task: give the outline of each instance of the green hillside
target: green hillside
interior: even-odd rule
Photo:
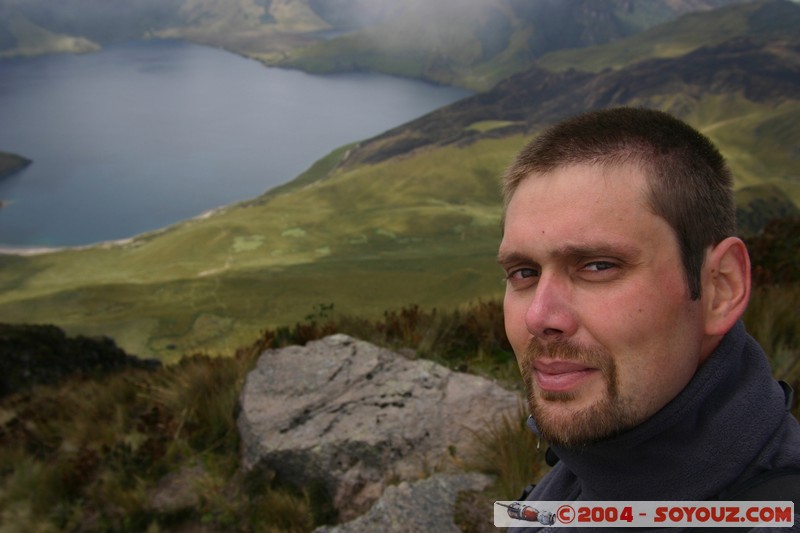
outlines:
[[[595,74],[577,71],[553,72],[535,67],[501,82],[490,92],[459,102],[365,142],[350,159],[370,163],[411,153],[420,146],[462,144],[514,134],[533,135],[540,126],[588,109],[625,105],[642,105],[666,110],[702,128],[725,151],[740,186],[774,183],[795,201],[799,201],[797,140],[800,136],[797,103],[800,96],[800,47],[798,38],[767,41],[736,39],[715,47],[704,47],[679,58],[644,60],[619,70],[608,70]]]
[[[558,50],[544,56],[537,62],[542,66],[551,70],[565,70],[571,68],[595,72],[608,68],[620,68],[639,61],[642,57],[655,58],[668,58],[677,57],[702,47],[718,45],[733,38],[745,35],[750,39],[763,40],[774,40],[782,37],[795,38],[800,18],[800,4],[788,1],[763,0],[747,4],[722,8],[709,12],[700,12],[688,14],[674,21],[663,24],[624,39],[583,50]]]
[[[227,352],[254,339],[262,328],[294,323],[332,303],[336,310],[369,318],[408,304],[444,309],[502,295],[501,271],[493,262],[499,237],[500,202],[497,179],[514,154],[543,125],[580,110],[619,105],[641,105],[671,110],[708,134],[727,155],[743,193],[740,207],[758,214],[775,207],[778,196],[800,203],[800,169],[796,141],[800,136],[800,42],[761,43],[736,41],[676,58],[645,61],[616,71],[552,73],[535,68],[507,79],[491,91],[457,103],[354,146],[343,147],[317,163],[295,181],[255,199],[123,243],[30,256],[0,255],[0,322],[54,323],[73,333],[110,335],[129,353],[171,360],[191,351]]]
[[[227,208],[205,219],[182,223],[159,234],[139,238],[126,245],[94,248],[28,257],[0,256],[0,322],[54,322],[71,331],[108,334],[132,353],[170,357],[193,349],[228,350],[253,339],[262,327],[299,321],[320,304],[334,303],[338,309],[355,309],[376,317],[395,303],[451,307],[474,298],[496,296],[503,287],[493,257],[500,206],[494,177],[523,141],[517,138],[477,144],[464,151],[451,147],[432,150],[416,158],[336,172],[312,186]]]

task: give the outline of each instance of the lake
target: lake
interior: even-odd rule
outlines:
[[[269,189],[289,181],[336,147],[372,136],[471,94],[465,90],[376,74],[310,75],[297,71],[268,68],[255,61],[216,49],[177,41],[145,41],[110,47],[100,53],[81,55],[55,55],[26,59],[0,60],[0,151],[13,152],[33,160],[33,164],[18,174],[0,180],[0,200],[7,203],[0,211],[0,245],[25,246],[71,246],[125,238],[199,215],[212,208],[257,196]]]

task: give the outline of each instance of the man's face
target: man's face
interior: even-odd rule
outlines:
[[[508,276],[504,305],[506,330],[525,381],[531,412],[544,439],[563,446],[583,445],[633,427],[653,415],[683,389],[700,365],[703,334],[702,311],[699,302],[690,300],[677,240],[667,221],[653,214],[646,205],[646,182],[642,171],[634,165],[610,166],[573,165],[524,179],[508,205],[498,260]]]

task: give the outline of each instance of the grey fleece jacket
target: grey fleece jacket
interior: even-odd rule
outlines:
[[[724,499],[728,489],[765,471],[778,468],[800,468],[800,425],[787,409],[784,390],[773,377],[769,363],[762,349],[739,322],[732,328],[682,392],[652,417],[638,426],[612,438],[581,448],[551,447],[560,460],[527,497],[528,501],[647,500],[703,500]],[[534,528],[512,529],[514,533],[539,530]],[[795,510],[796,529],[800,519],[800,509]],[[536,431],[532,418],[528,423]],[[588,532],[587,527],[574,530]]]

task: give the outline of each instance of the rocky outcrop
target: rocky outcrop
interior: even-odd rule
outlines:
[[[492,481],[490,477],[476,473],[467,474],[438,474],[415,483],[403,482],[398,485],[388,487],[375,505],[365,514],[347,523],[336,526],[324,526],[316,529],[314,533],[360,533],[370,531],[379,531],[385,533],[414,533],[418,532],[457,533],[461,531],[454,521],[456,498],[460,492],[480,491],[486,488]],[[485,509],[486,522],[491,523],[492,508],[490,504]]]
[[[67,377],[78,375],[99,377],[130,368],[156,369],[161,365],[158,360],[142,359],[128,354],[107,337],[92,338],[84,336],[68,337],[64,331],[53,325],[0,324],[0,398],[13,393],[26,390],[36,385],[55,384]]]
[[[336,335],[305,345],[265,351],[247,378],[240,399],[241,408],[238,425],[242,441],[242,463],[245,469],[266,468],[283,481],[301,486],[324,485],[341,520],[351,519],[367,510],[383,493],[385,486],[405,481],[419,481],[433,472],[457,471],[470,448],[473,434],[494,418],[517,407],[519,396],[482,377],[454,372],[428,360],[413,360],[396,353],[344,335]]]
[[[0,179],[11,175],[21,170],[31,164],[31,160],[27,159],[16,154],[0,152]]]

